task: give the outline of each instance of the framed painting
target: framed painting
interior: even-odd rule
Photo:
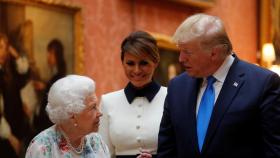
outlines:
[[[160,62],[155,72],[154,79],[160,83],[161,85],[166,86],[168,85],[169,80],[181,73],[185,71],[179,62],[179,51],[174,43],[172,42],[170,37],[165,35],[155,33],[151,33],[153,37],[157,40],[157,43],[159,48],[160,58]]]
[[[50,65],[49,58],[50,50],[47,48],[54,42],[56,46],[58,45],[66,66],[66,74],[74,73],[77,74],[83,74],[84,69],[83,54],[83,47],[81,7],[73,3],[70,3],[63,0],[0,0],[0,34],[5,44],[17,52],[18,56],[25,56],[29,64],[30,71],[25,71],[26,77],[23,86],[14,86],[17,93],[11,93],[14,94],[21,94],[16,97],[20,100],[16,106],[9,104],[3,99],[4,104],[0,104],[0,115],[7,117],[6,113],[2,113],[1,106],[5,108],[8,107],[13,106],[11,111],[15,109],[21,109],[20,114],[26,115],[28,122],[31,126],[30,129],[33,129],[33,120],[41,109],[45,109],[42,103],[44,96],[46,96],[50,84],[55,75],[59,68],[52,69]],[[7,81],[16,83],[20,80],[15,77],[7,77],[10,73],[1,73],[1,77],[6,79]],[[2,97],[5,89],[1,87],[0,97]],[[2,49],[1,52],[11,52],[10,49]],[[14,59],[5,57],[3,60]],[[1,68],[7,65],[5,62]],[[25,119],[20,122],[17,123],[23,123]],[[43,82],[45,87],[37,85],[43,85]],[[17,84],[8,84],[12,86]],[[38,84],[40,80],[42,84]],[[19,74],[20,72],[13,71]],[[2,72],[9,72],[7,71],[1,71]]]
[[[38,68],[40,75],[43,79],[48,79],[51,74],[47,62],[46,49],[51,40],[57,39],[62,43],[64,50],[64,57],[67,62],[67,73],[76,73],[80,74],[83,73],[83,52],[81,8],[77,5],[69,3],[66,3],[62,0],[51,1],[39,0],[0,0],[0,31],[8,36],[11,44],[18,49],[24,50],[32,64]]]
[[[178,3],[184,5],[192,6],[193,7],[197,8],[206,9],[214,6],[214,0],[169,0],[167,1]]]

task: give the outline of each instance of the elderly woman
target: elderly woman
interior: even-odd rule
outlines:
[[[95,84],[93,80],[84,76],[70,75],[58,80],[52,85],[48,94],[48,103],[46,107],[46,110],[50,119],[55,125],[54,125],[38,134],[31,142],[26,153],[26,158],[40,158],[45,157],[49,158],[51,157],[59,158],[92,157],[105,158],[109,157],[109,152],[106,145],[97,133],[90,133],[98,131],[99,120],[102,115],[97,104],[97,99],[95,95]]]
[[[104,139],[109,148],[110,152],[112,158],[136,158],[139,153],[139,157],[148,158],[156,156],[158,134],[161,117],[162,117],[164,101],[167,91],[166,87],[163,87],[153,80],[154,71],[158,65],[160,58],[156,40],[149,34],[143,31],[136,31],[127,36],[123,41],[121,47],[121,59],[124,71],[129,81],[127,85],[123,89],[103,95],[101,100],[103,116],[101,120],[100,133]]]

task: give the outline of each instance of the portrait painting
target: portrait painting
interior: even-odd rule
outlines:
[[[158,47],[159,47],[160,61],[157,68],[156,68],[154,76],[154,79],[162,85],[165,86],[167,86],[169,81],[176,76],[184,72],[184,70],[182,66],[179,62],[179,51],[177,47],[173,41],[172,42],[171,36],[159,33],[151,32],[149,33],[156,39]]]
[[[184,70],[179,62],[179,52],[177,51],[161,48],[159,49],[160,57],[160,62],[155,72],[155,77],[154,75],[155,80],[159,82],[161,85],[166,86],[167,86],[169,81],[176,76],[183,72],[184,72]]]
[[[195,8],[206,9],[214,6],[214,4],[215,0],[166,0],[168,1],[184,5],[190,6]]]
[[[41,5],[32,5],[18,1],[12,3],[8,1],[0,1],[1,21],[0,31],[6,34],[9,38],[11,44],[21,53],[25,53],[35,66],[38,67],[41,78],[46,80],[50,77],[51,73],[46,60],[47,56],[46,52],[48,43],[52,40],[56,39],[60,40],[64,48],[64,56],[67,63],[67,73],[73,72],[74,44],[74,35],[73,14],[70,10],[52,6],[51,10],[49,5],[45,7]]]
[[[45,112],[42,100],[46,96],[49,85],[59,78],[71,73],[82,74],[83,72],[83,52],[81,16],[81,7],[66,3],[62,0],[53,1],[35,0],[0,0],[0,40],[5,41],[4,43],[7,47],[6,52],[12,54],[16,64],[15,72],[20,74],[18,63],[17,59],[21,58],[27,61],[27,65],[28,71],[26,72],[24,83],[19,87],[13,86],[12,82],[20,80],[11,75],[5,76],[5,70],[0,69],[1,76],[0,81],[5,80],[14,88],[19,88],[12,90],[19,91],[20,97],[19,105],[16,105],[13,110],[17,108],[19,109],[23,109],[24,114],[20,114],[26,116],[32,130],[36,115],[39,115],[41,111]],[[0,117],[9,117],[4,111],[10,105],[6,105],[7,101],[3,97],[8,86],[6,84],[1,84],[0,97],[2,99],[0,103]],[[8,124],[12,127],[14,127],[9,123],[13,121],[8,120]],[[6,66],[0,65],[1,69]],[[0,60],[2,60],[2,56],[0,54]],[[0,133],[4,130],[0,128]],[[10,74],[15,73],[12,70]],[[21,121],[26,121],[25,119]]]

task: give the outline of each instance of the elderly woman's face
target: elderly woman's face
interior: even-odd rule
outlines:
[[[81,113],[77,115],[76,120],[78,124],[80,129],[84,131],[85,133],[96,132],[98,131],[99,124],[100,118],[102,116],[102,112],[101,114],[99,107],[97,103],[97,98],[95,94],[86,97],[85,102],[86,107]]]
[[[123,66],[125,73],[130,82],[136,87],[139,88],[141,88],[147,84],[152,81],[152,78],[155,70],[158,64],[153,62],[149,56],[144,54],[145,55],[140,56],[136,56],[126,52],[125,54],[124,52]]]

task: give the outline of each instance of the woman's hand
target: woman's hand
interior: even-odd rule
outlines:
[[[137,158],[152,158],[152,156],[151,151],[143,149],[140,149],[140,155],[137,156]]]

